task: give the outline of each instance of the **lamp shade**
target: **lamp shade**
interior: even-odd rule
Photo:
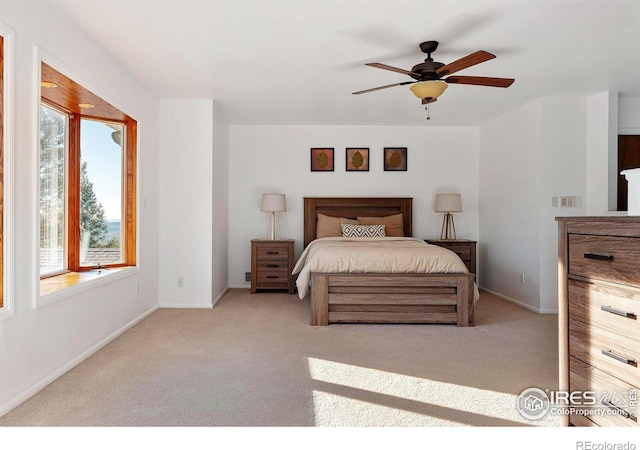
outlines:
[[[435,207],[435,212],[442,212],[446,213],[453,212],[462,212],[461,194],[450,193],[448,194],[436,194]]]
[[[435,80],[431,81],[427,81],[411,84],[410,89],[417,97],[421,99],[430,98],[436,98],[440,96],[445,91],[448,86],[446,82],[442,81]]]
[[[286,194],[267,193],[263,193],[262,196],[261,207],[261,211],[270,212],[283,212],[287,211],[286,204]]]

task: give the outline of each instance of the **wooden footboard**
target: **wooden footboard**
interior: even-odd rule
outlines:
[[[311,273],[311,326],[325,326],[331,323],[431,323],[454,324],[463,327],[474,325],[474,276],[469,274],[359,274]]]

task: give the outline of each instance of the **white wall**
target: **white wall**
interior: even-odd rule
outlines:
[[[615,211],[617,207],[616,193],[617,189],[617,144],[618,122],[618,93],[603,92],[587,98],[587,146],[586,150],[587,166],[587,177],[589,181],[587,185],[587,214],[595,216],[606,215],[611,211]]]
[[[484,269],[484,275],[480,280],[480,285],[530,309],[543,313],[557,313],[557,216],[584,216],[588,206],[589,148],[590,99],[582,97],[538,99],[482,126],[480,134],[480,240],[482,247],[480,263]],[[599,185],[607,186],[607,172],[608,146],[596,144],[607,140],[605,135],[597,132],[597,141],[591,147],[604,166],[599,172]],[[553,206],[552,199],[563,196],[576,197],[576,207],[564,208]],[[606,129],[609,111],[600,113],[600,127]],[[596,201],[606,203],[607,195],[606,191]],[[519,276],[523,272],[526,282],[521,283]]]
[[[267,216],[260,211],[260,200],[262,192],[279,192],[287,195],[287,212],[280,215],[282,236],[296,239],[296,255],[301,253],[303,236],[303,196],[405,196],[414,198],[413,228],[415,238],[439,238],[442,215],[433,211],[435,193],[458,192],[462,194],[464,212],[455,214],[456,231],[459,238],[477,239],[478,233],[478,129],[474,127],[360,127],[322,126],[231,126],[229,138],[229,283],[231,287],[247,287],[243,274],[250,271],[250,239],[267,236]],[[335,172],[310,172],[310,147],[335,147]],[[345,147],[370,147],[370,172],[345,172]],[[404,172],[383,172],[383,147],[408,147],[408,170]]]
[[[15,315],[0,321],[0,356],[2,363],[0,374],[0,415],[11,409],[157,307],[158,262],[158,107],[157,102],[144,85],[124,71],[118,63],[45,2],[0,2],[0,20],[15,31],[15,51],[14,130],[4,130],[14,135],[14,166],[6,169],[13,171],[14,215],[10,219],[14,225],[15,250],[14,259],[5,262],[13,266]],[[38,178],[37,155],[37,107],[39,103],[38,66],[34,46],[38,46],[66,72],[138,121],[138,191],[140,199],[138,210],[138,270],[131,270],[131,276],[67,296],[47,306],[36,308],[32,306],[38,291],[38,243],[36,238],[39,216],[37,197]]]
[[[213,188],[212,197],[213,203],[212,252],[213,261],[212,268],[212,293],[214,305],[228,288],[229,276],[228,266],[229,240],[228,191],[229,187],[229,126],[223,111],[218,105],[214,103],[213,132],[214,143],[213,166]]]
[[[541,136],[541,163],[539,235],[540,235],[540,286],[539,313],[557,313],[558,275],[557,265],[558,257],[558,233],[557,216],[577,216],[585,214],[586,182],[587,184],[585,151],[586,145],[586,98],[545,98],[541,100],[542,107]],[[579,202],[577,207],[569,208],[552,207],[552,197],[575,196]]]
[[[480,130],[480,154],[479,175],[480,179],[479,250],[479,265],[484,269],[479,276],[479,285],[534,308],[539,307],[540,289],[540,258],[539,254],[540,240],[539,230],[541,167],[541,100],[536,100],[482,126]],[[521,272],[525,275],[525,283],[521,284],[519,278]]]
[[[620,97],[618,102],[619,104],[619,134],[640,134],[640,97]]]
[[[213,190],[214,102],[209,100],[160,100],[160,210],[159,221],[160,231],[159,302],[161,307],[212,307]],[[178,288],[177,279],[183,278],[184,286]]]

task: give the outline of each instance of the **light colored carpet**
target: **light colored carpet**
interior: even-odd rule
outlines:
[[[231,289],[214,309],[161,309],[0,419],[1,426],[101,426],[310,427],[541,426],[557,425],[557,417],[534,422],[522,418],[516,408],[517,396],[528,387],[557,389],[558,370],[557,341],[557,315],[538,315],[483,292],[476,308],[476,326],[469,329],[446,325],[331,325],[327,327],[310,327],[308,303],[285,293],[249,294],[247,289]]]

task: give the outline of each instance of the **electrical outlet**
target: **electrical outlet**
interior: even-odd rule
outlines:
[[[525,282],[525,277],[524,273],[520,273],[519,278],[521,284],[524,284]]]
[[[178,277],[177,280],[177,287],[179,288],[183,288],[184,286],[184,278],[182,277]]]
[[[251,282],[251,272],[245,272],[245,282]]]

